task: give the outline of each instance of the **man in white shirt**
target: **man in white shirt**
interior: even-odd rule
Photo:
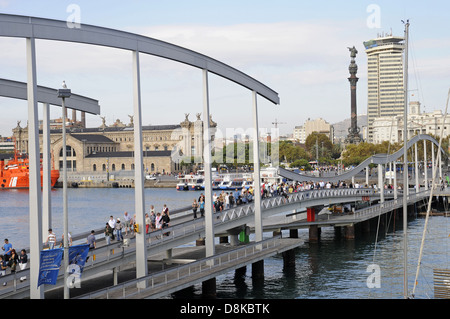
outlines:
[[[46,241],[47,242],[45,243],[49,245],[49,249],[54,249],[54,248],[56,241],[56,237],[55,232],[54,234],[51,228],[48,231],[48,236]]]
[[[110,220],[108,222],[109,226],[112,228],[113,235],[114,237],[114,231],[116,226],[116,222],[113,216],[110,216]]]

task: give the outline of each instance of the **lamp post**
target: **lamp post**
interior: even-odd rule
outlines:
[[[68,235],[68,214],[67,191],[67,165],[66,142],[66,114],[65,99],[70,98],[71,94],[71,90],[67,88],[65,82],[63,82],[63,89],[58,89],[58,97],[62,99],[62,135],[63,147],[62,145],[63,153],[63,222],[64,230],[63,228],[64,242],[63,244],[64,248],[64,299],[69,299],[69,288],[67,284],[68,274],[69,258]]]

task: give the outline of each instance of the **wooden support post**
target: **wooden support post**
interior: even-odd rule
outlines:
[[[318,242],[319,240],[320,235],[319,234],[319,229],[317,225],[310,225],[309,228],[309,241],[312,242]]]
[[[284,269],[288,268],[295,267],[295,252],[293,248],[282,253],[283,259],[283,267]]]
[[[356,239],[355,238],[355,232],[354,225],[350,225],[352,226],[345,226],[345,239],[350,240]]]
[[[260,279],[264,278],[264,260],[262,260],[252,264],[252,278],[255,279]]]
[[[290,236],[288,237],[293,238],[298,238],[298,229],[290,229],[289,234],[290,232]]]
[[[206,299],[213,299],[217,297],[216,292],[216,278],[212,278],[208,280],[202,282],[202,297]]]

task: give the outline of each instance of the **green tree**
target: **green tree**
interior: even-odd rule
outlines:
[[[316,149],[319,157],[331,158],[331,156],[333,149],[333,144],[326,134],[316,132],[312,132],[306,139],[305,144],[306,150],[310,153],[312,158],[316,159]]]

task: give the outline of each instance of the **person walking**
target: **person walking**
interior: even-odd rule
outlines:
[[[170,225],[170,218],[168,214],[168,210],[163,210],[162,217],[161,215],[162,227],[163,229],[169,227]],[[167,232],[163,234],[166,236],[169,236],[169,232]]]
[[[161,214],[158,212],[155,219],[155,223],[156,229],[161,229],[162,227],[162,225]]]
[[[109,224],[108,221],[105,226],[105,228],[104,232],[107,245],[110,245],[111,243],[111,239],[113,236],[113,230]]]
[[[124,215],[124,222],[123,226],[125,230],[126,234],[127,235],[128,235],[128,231],[129,229],[131,233],[132,231],[132,219],[128,212],[125,212]]]
[[[111,215],[109,220],[108,223],[112,230],[112,234],[111,238],[113,241],[115,237],[114,233],[116,224],[116,222],[113,216]]]
[[[46,241],[47,242],[45,243],[49,245],[49,249],[54,249],[54,247],[56,243],[56,234],[52,231],[51,227],[48,231],[48,236]]]
[[[192,205],[193,215],[194,219],[198,218],[197,217],[197,210],[199,206],[196,199],[194,199],[194,201]]]
[[[22,249],[18,259],[19,259],[19,267],[21,271],[25,270],[27,266],[28,258],[28,256],[25,249]],[[25,279],[26,281],[26,276],[21,276],[20,278],[20,282],[23,282]]]
[[[68,234],[68,245],[69,247],[72,246],[72,238],[70,232]],[[59,247],[63,247],[64,245],[64,234],[62,234],[61,242]]]
[[[149,216],[147,212],[145,215],[145,220],[146,234],[148,234],[150,229],[151,221]]]
[[[0,255],[0,276],[4,276],[6,275],[7,263],[4,258],[4,255]],[[8,284],[5,282],[4,281],[3,286],[5,286]]]
[[[2,246],[2,250],[5,252],[3,257],[4,261],[8,261],[11,255],[12,247],[12,245],[6,237],[4,240],[4,245]]]
[[[150,226],[152,231],[154,231],[156,228],[156,217],[155,212],[153,208],[153,204],[152,207],[150,214]]]
[[[117,241],[122,241],[123,239],[122,233],[123,225],[121,223],[120,218],[117,218],[115,227],[116,231]]]
[[[89,246],[90,251],[91,249],[95,249],[96,247],[96,242],[95,231],[93,230],[91,230],[91,232],[89,236],[87,238],[87,243]]]
[[[14,248],[13,250],[12,248],[11,252],[11,256],[8,262],[8,265],[11,269],[11,273],[15,273],[16,271],[19,258]]]
[[[199,206],[201,217],[204,217],[205,206],[204,197],[202,197],[199,202]]]

